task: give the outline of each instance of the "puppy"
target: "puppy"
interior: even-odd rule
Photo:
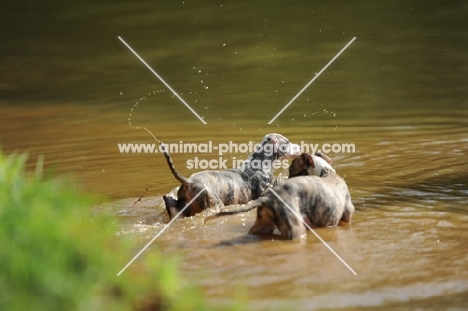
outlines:
[[[287,138],[279,134],[271,133],[264,137],[255,151],[249,157],[240,168],[219,171],[211,170],[195,173],[188,178],[183,177],[176,170],[169,154],[163,147],[163,151],[170,169],[175,178],[182,183],[177,194],[177,199],[167,195],[163,196],[167,211],[171,219],[182,210],[192,199],[196,198],[182,213],[183,216],[192,216],[207,208],[217,207],[222,209],[225,205],[238,204],[244,204],[263,195],[270,186],[273,181],[272,165],[273,161],[296,156],[300,154],[300,146],[289,142]]]
[[[275,185],[265,196],[258,199],[237,210],[231,211],[224,211],[209,217],[205,221],[211,218],[245,212],[257,207],[257,218],[249,233],[254,234],[273,234],[274,227],[278,229],[284,239],[297,239],[306,236],[306,229],[298,215],[311,227],[337,226],[340,221],[351,223],[352,215],[355,209],[351,201],[351,197],[346,184],[342,178],[338,176],[334,170],[324,166],[320,172],[322,177],[314,176],[296,176],[295,173],[312,172],[315,165],[311,155],[303,154],[296,158],[291,165],[293,176],[281,183]],[[305,164],[301,169],[300,163]]]

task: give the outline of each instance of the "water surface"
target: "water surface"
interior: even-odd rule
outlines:
[[[228,302],[236,288],[247,295],[250,308],[311,310],[316,309],[461,309],[468,304],[468,241],[467,86],[466,3],[457,1],[445,2],[397,1],[392,3],[323,1],[270,2],[246,1],[231,3],[201,1],[115,1],[96,4],[28,3],[25,7],[9,2],[0,14],[0,70],[0,141],[5,152],[29,150],[31,169],[40,153],[45,155],[45,166],[61,174],[72,173],[84,189],[108,197],[95,210],[116,218],[120,225],[118,234],[138,237],[135,254],[168,222],[161,196],[177,186],[161,154],[120,154],[117,143],[154,143],[147,131],[131,129],[128,123],[130,111],[138,101],[131,118],[133,126],[145,126],[164,142],[220,143],[258,141],[267,133],[279,132],[294,142],[323,143],[354,143],[356,153],[331,153],[336,171],[346,179],[356,208],[352,226],[316,229],[319,235],[358,273],[355,277],[311,233],[303,243],[249,236],[247,232],[255,218],[254,212],[220,219],[203,225],[204,214],[177,221],[148,248],[182,256],[182,273],[203,286],[213,301]],[[204,126],[116,37],[124,38],[208,123]],[[271,125],[267,122],[355,36],[356,41]],[[187,177],[196,171],[186,168],[186,161],[196,156],[214,160],[218,154],[173,154],[177,169]],[[231,153],[225,157],[247,158],[248,154]],[[146,196],[134,204],[147,187]]]

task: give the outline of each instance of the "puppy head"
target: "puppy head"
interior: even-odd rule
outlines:
[[[289,178],[297,176],[304,176],[308,175],[323,176],[324,172],[324,168],[334,172],[335,171],[331,166],[331,160],[329,157],[325,156],[320,153],[315,153],[319,155],[312,156],[306,153],[302,153],[302,154],[294,159],[291,164],[289,168]]]
[[[259,149],[267,156],[276,159],[280,159],[291,158],[295,157],[299,155],[301,150],[299,145],[291,143],[287,138],[280,134],[274,133],[269,134],[265,135],[259,145]]]

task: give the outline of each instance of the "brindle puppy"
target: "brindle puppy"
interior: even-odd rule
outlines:
[[[325,167],[321,169],[322,177],[312,176],[301,176],[295,177],[294,173],[313,170],[313,166],[309,166],[314,160],[305,160],[311,155],[304,154],[296,158],[291,165],[293,176],[285,181],[274,186],[265,196],[258,199],[237,210],[221,212],[207,218],[206,220],[216,217],[245,212],[257,207],[257,218],[249,233],[254,234],[271,234],[276,226],[284,239],[297,239],[306,236],[306,229],[301,220],[295,214],[299,215],[310,227],[336,226],[341,221],[350,224],[354,208],[346,183],[332,169]],[[298,163],[306,165],[299,170]]]
[[[272,165],[273,161],[296,156],[300,154],[300,146],[290,143],[287,138],[279,134],[273,133],[264,136],[256,151],[252,153],[240,168],[219,171],[211,170],[195,173],[188,178],[184,177],[177,172],[170,156],[164,148],[164,154],[170,169],[175,178],[182,183],[177,194],[177,200],[167,195],[163,196],[167,211],[171,219],[178,213],[199,193],[201,194],[183,212],[182,216],[192,216],[207,208],[217,207],[222,209],[225,205],[238,204],[244,204],[263,195],[270,186],[273,181]]]

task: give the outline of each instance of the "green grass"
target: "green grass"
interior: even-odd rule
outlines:
[[[148,250],[135,262],[119,276],[116,275],[138,251],[130,239],[121,239],[116,236],[117,228],[112,223],[112,219],[94,215],[90,208],[96,200],[91,197],[79,194],[67,179],[42,178],[42,160],[38,161],[36,172],[31,174],[24,173],[24,165],[27,159],[26,155],[3,155],[0,151],[0,310],[210,310],[219,308],[208,305],[201,291],[185,282],[178,273],[177,262],[171,258],[164,257],[152,250]]]

